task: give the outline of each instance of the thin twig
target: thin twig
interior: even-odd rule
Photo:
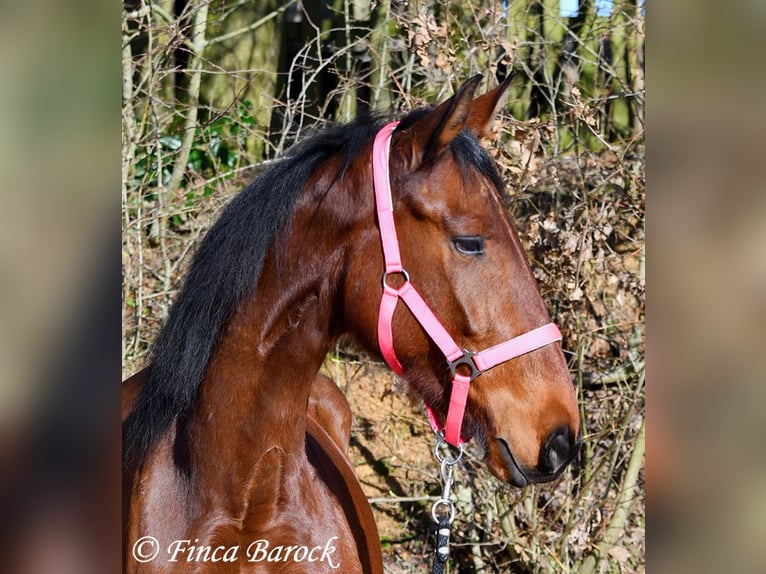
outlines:
[[[605,557],[623,533],[627,521],[630,516],[632,507],[637,497],[638,476],[643,464],[645,449],[645,420],[643,418],[624,477],[622,487],[618,495],[616,505],[601,542],[594,545],[594,549],[584,560],[579,570],[580,574],[592,574],[601,559]]]
[[[180,186],[182,179],[186,172],[187,165],[194,139],[199,108],[199,100],[201,81],[201,70],[202,54],[205,44],[205,33],[209,3],[203,0],[195,13],[191,29],[191,43],[194,49],[188,66],[193,70],[190,74],[188,93],[188,108],[185,120],[181,145],[178,150],[172,174],[165,191],[168,195],[172,195]]]
[[[279,16],[287,10],[299,0],[290,0],[276,10],[261,18],[255,22],[245,27],[221,35],[210,39],[205,42],[205,46],[209,46],[229,40],[253,31]]]

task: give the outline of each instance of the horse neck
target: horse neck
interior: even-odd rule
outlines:
[[[242,303],[225,325],[200,390],[198,406],[186,424],[186,448],[196,470],[208,465],[200,472],[217,475],[216,480],[240,481],[246,478],[261,455],[276,446],[287,454],[297,454],[294,460],[305,461],[306,408],[312,383],[339,329],[333,319],[339,316],[338,310],[343,272],[342,226],[328,224],[316,206],[316,194],[323,188],[321,179],[308,187],[299,201],[288,228],[277,236],[264,263],[263,271],[253,295]],[[329,204],[338,205],[332,198],[326,198]]]

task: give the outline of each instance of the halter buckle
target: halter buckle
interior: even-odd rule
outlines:
[[[453,378],[457,373],[457,368],[462,365],[466,365],[470,370],[469,378],[471,382],[477,378],[482,372],[476,365],[472,357],[478,353],[462,349],[462,355],[453,361],[447,361]]]

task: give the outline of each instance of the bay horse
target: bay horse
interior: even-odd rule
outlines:
[[[297,145],[234,198],[200,244],[180,292],[155,343],[147,370],[124,388],[123,458],[125,571],[134,572],[332,572],[376,572],[381,566],[358,532],[363,509],[350,509],[310,459],[312,433],[333,432],[343,446],[343,431],[331,428],[342,400],[310,401],[330,388],[316,375],[330,347],[342,335],[349,335],[373,357],[381,357],[422,397],[437,425],[447,424],[447,440],[454,445],[475,437],[485,447],[487,468],[500,480],[519,487],[557,478],[580,446],[580,420],[574,388],[559,341],[502,198],[504,184],[479,139],[490,136],[494,117],[506,101],[509,81],[474,99],[480,76],[474,76],[438,107],[413,111],[394,124],[373,116],[326,129]],[[262,559],[266,542],[278,550],[271,559],[249,562],[244,549],[258,541]],[[323,454],[324,466],[339,475],[342,464]],[[318,550],[327,551],[332,540],[332,556],[320,560]],[[216,548],[220,561],[203,560]],[[307,562],[308,549],[316,550],[314,563]],[[157,546],[156,560],[142,562]],[[220,560],[226,550],[234,561]]]

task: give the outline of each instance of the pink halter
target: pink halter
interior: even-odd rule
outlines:
[[[392,320],[399,299],[403,300],[415,318],[447,359],[453,377],[450,402],[446,419],[444,439],[451,444],[458,447],[465,441],[460,433],[470,384],[479,375],[497,365],[561,339],[561,334],[556,324],[550,323],[477,353],[461,349],[452,338],[421,296],[412,285],[408,274],[402,264],[393,214],[393,206],[388,169],[391,135],[399,122],[392,122],[383,127],[377,134],[374,141],[372,162],[376,207],[385,263],[385,270],[382,278],[383,288],[378,320],[378,340],[382,355],[391,369],[401,377],[404,371],[395,354],[393,342]],[[401,274],[405,280],[400,288],[391,287],[386,281],[389,274]],[[437,434],[442,429],[430,407],[426,404],[430,425]],[[469,375],[459,374],[456,368],[464,364],[471,370]]]

